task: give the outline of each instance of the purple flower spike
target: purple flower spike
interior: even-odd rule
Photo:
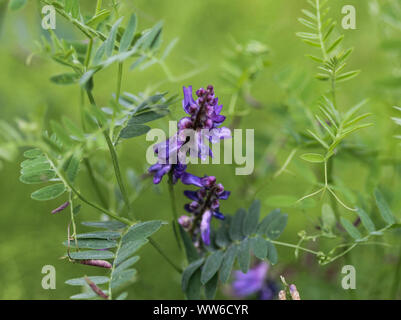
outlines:
[[[200,187],[199,191],[190,191],[188,190],[184,191],[184,195],[193,201],[185,205],[184,207],[186,211],[192,214],[193,220],[190,230],[195,242],[202,240],[204,245],[209,246],[210,242],[211,223],[212,217],[214,217],[220,220],[224,220],[225,216],[219,211],[220,205],[220,200],[226,200],[231,192],[224,190],[223,184],[216,184],[216,178],[213,176],[206,176],[202,178],[197,177],[189,179],[186,177],[181,178],[183,183],[189,183],[189,182]]]
[[[55,209],[50,212],[53,214],[54,214],[62,211],[69,206],[69,201],[67,201]]]
[[[158,163],[149,168],[149,172],[154,176],[153,181],[156,184],[160,183],[164,176],[173,170],[173,183],[181,179],[184,184],[192,184],[201,187],[202,185],[198,177],[185,173],[186,166],[179,161],[184,162],[181,156],[187,156],[180,153],[181,148],[186,144],[190,147],[191,153],[194,149],[199,158],[205,161],[208,156],[213,157],[212,151],[205,142],[217,143],[222,139],[231,138],[231,130],[225,127],[218,127],[225,121],[225,116],[221,115],[222,105],[218,105],[218,99],[215,95],[213,86],[209,85],[206,90],[202,88],[196,91],[197,100],[194,100],[192,92],[192,86],[183,87],[183,92],[184,98],[182,102],[183,108],[188,116],[181,119],[178,123],[178,132],[165,141],[154,146],[154,151],[158,156]],[[193,133],[190,138],[188,130]],[[177,161],[170,161],[177,157]]]
[[[202,240],[205,245],[208,246],[210,245],[210,225],[212,216],[212,212],[209,210],[207,210],[207,211],[203,213],[200,228]]]

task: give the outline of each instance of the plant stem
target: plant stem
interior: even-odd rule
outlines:
[[[124,201],[127,207],[128,211],[131,211],[130,203],[129,200],[123,181],[121,174],[120,168],[116,151],[114,146],[106,129],[103,129],[102,125],[99,122],[99,127],[103,130],[103,134],[107,144],[111,157],[113,165],[114,171],[117,181],[120,190]],[[93,106],[97,107],[96,103],[92,94],[88,89],[87,94],[90,102]]]
[[[149,241],[152,246],[157,250],[159,254],[163,256],[166,261],[179,273],[181,274],[184,271],[174,263],[162,250],[159,246],[153,239],[149,237]]]
[[[102,192],[94,175],[93,169],[90,162],[88,158],[84,158],[83,161],[86,168],[88,172],[90,180],[100,201],[105,208],[109,208],[108,202],[107,201]]]
[[[283,242],[271,240],[268,240],[272,243],[278,245],[289,247],[301,250],[315,255],[319,255],[321,253],[316,251],[315,251],[296,245]]]
[[[116,99],[116,103],[118,104],[119,102],[121,91],[122,76],[123,70],[123,62],[120,62],[118,65],[118,73],[117,82]]]
[[[123,196],[124,201],[129,211],[130,207],[129,199],[127,195],[126,190],[124,186],[119,165],[116,151],[112,142],[108,134],[107,130],[102,130],[107,143],[112,159],[114,170],[120,190]],[[150,243],[164,258],[177,272],[182,273],[182,270],[174,264],[166,254],[162,250],[159,246],[153,239],[149,238]],[[89,100],[93,106],[97,107],[93,96],[91,91],[87,91],[88,96]],[[133,224],[127,219],[122,217],[118,217],[117,221],[118,220],[123,222],[123,220],[128,221],[129,226]]]
[[[112,218],[117,220],[123,223],[128,225],[132,225],[134,223],[133,222],[123,217],[120,217],[106,209],[86,199],[61,173],[50,158],[47,155],[47,159],[56,173],[56,174],[64,184],[66,186],[74,193],[75,193],[77,197],[87,204],[100,211]]]
[[[178,219],[177,208],[176,203],[174,190],[174,186],[172,178],[173,174],[171,170],[169,173],[168,186],[169,191],[170,199],[173,215],[173,219],[172,224],[173,230],[177,244],[181,251],[181,248],[182,250],[180,239],[177,228]]]

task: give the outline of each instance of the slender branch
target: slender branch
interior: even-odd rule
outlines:
[[[323,253],[315,251],[302,247],[301,247],[298,245],[291,244],[283,242],[271,240],[269,240],[270,242],[274,244],[283,246],[288,247],[289,247],[300,250],[316,255],[319,255]]]
[[[94,172],[90,162],[88,158],[84,158],[83,161],[86,168],[88,172],[89,176],[90,179],[96,193],[100,201],[105,208],[109,208],[108,202],[107,201],[102,192],[96,179],[94,175]]]
[[[176,202],[174,190],[174,186],[172,178],[173,174],[171,170],[169,174],[168,185],[170,200],[172,209],[173,217],[172,225],[174,234],[177,244],[180,249],[182,249],[179,234],[177,229],[178,218]]]
[[[157,250],[160,255],[162,255],[165,259],[177,272],[181,274],[184,271],[179,267],[166,255],[155,241],[151,238],[149,238],[149,241],[152,246]]]
[[[104,130],[103,131],[103,134],[107,144],[111,157],[113,165],[114,171],[117,181],[120,190],[124,201],[129,211],[131,210],[129,199],[124,185],[121,173],[117,155],[115,148],[106,129],[102,128],[102,126],[99,122],[98,126]],[[87,94],[90,102],[93,106],[97,107],[96,103],[92,94],[91,91],[87,90]]]
[[[118,65],[118,69],[117,86],[116,95],[116,99],[117,105],[119,102],[121,91],[122,76],[123,70],[123,62],[120,62]]]

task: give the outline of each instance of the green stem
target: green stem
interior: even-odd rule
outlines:
[[[271,243],[282,246],[289,247],[300,250],[316,255],[320,255],[322,253],[315,251],[296,245],[283,242],[271,240],[269,240]]]
[[[92,53],[93,43],[93,39],[91,36],[89,39],[88,47],[84,63],[85,69],[87,70],[89,65]]]
[[[98,210],[107,215],[111,218],[115,219],[123,223],[128,225],[132,225],[134,223],[133,222],[123,217],[120,217],[106,209],[87,199],[64,177],[49,157],[47,157],[47,159],[53,168],[56,173],[56,174],[64,184],[66,186],[82,201],[92,207]]]
[[[180,249],[182,249],[180,239],[178,232],[178,227],[177,222],[178,224],[178,218],[176,202],[172,177],[173,174],[172,171],[169,173],[168,186],[169,192],[171,205],[173,214],[173,218],[172,225],[174,234],[177,244]]]
[[[128,211],[131,211],[130,203],[129,200],[123,181],[119,164],[117,155],[116,150],[114,146],[106,129],[104,129],[103,134],[107,144],[111,157],[113,165],[114,171],[117,181],[120,190],[124,201],[127,207]],[[87,94],[90,102],[93,106],[97,107],[96,103],[92,94],[88,89]],[[99,124],[99,127],[102,128],[102,124]]]
[[[123,62],[120,62],[118,65],[118,69],[117,86],[116,95],[116,99],[117,105],[119,102],[121,91],[122,76],[123,70]]]
[[[116,151],[107,131],[103,129],[103,133],[107,143],[112,159],[114,170],[120,190],[123,196],[124,201],[129,211],[130,207],[129,199],[127,195],[126,190],[124,186],[119,165]],[[182,270],[174,264],[153,239],[149,238],[149,241],[151,244],[177,272],[182,273]],[[91,91],[87,91],[88,97],[92,105],[97,107],[93,96]],[[114,219],[116,219],[123,222],[123,220],[130,222],[129,224],[132,225],[132,223],[127,219],[122,217],[118,217]]]
[[[94,172],[90,162],[88,158],[84,158],[83,161],[86,168],[88,172],[90,180],[100,201],[104,207],[109,208],[109,206],[106,199],[103,194],[96,179],[94,175]]]
[[[96,11],[95,10],[95,15],[99,13],[101,9],[102,5],[102,0],[97,0]]]
[[[155,241],[151,238],[149,238],[149,241],[152,246],[157,250],[159,254],[163,256],[166,261],[179,273],[181,274],[184,271],[179,267],[166,255]]]

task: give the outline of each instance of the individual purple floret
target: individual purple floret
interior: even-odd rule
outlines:
[[[192,191],[188,190],[184,191],[184,195],[193,201],[185,205],[184,209],[192,215],[187,218],[192,220],[191,228],[186,228],[186,224],[184,225],[185,220],[181,217],[178,221],[184,228],[190,232],[194,239],[194,243],[198,241],[199,234],[202,241],[206,246],[210,246],[210,233],[212,216],[222,220],[226,217],[219,211],[220,205],[220,200],[225,200],[229,197],[230,193],[229,191],[225,191],[222,184],[216,184],[216,178],[213,176],[206,176],[202,178],[192,176],[190,179],[182,179],[183,183],[196,185],[201,188],[197,191]]]
[[[268,262],[261,262],[250,269],[245,273],[238,271],[234,271],[234,280],[232,284],[232,292],[236,297],[243,298],[247,297],[251,295],[256,294],[260,300],[271,300],[277,295],[278,289],[275,283],[267,279],[267,275],[269,267]]]

